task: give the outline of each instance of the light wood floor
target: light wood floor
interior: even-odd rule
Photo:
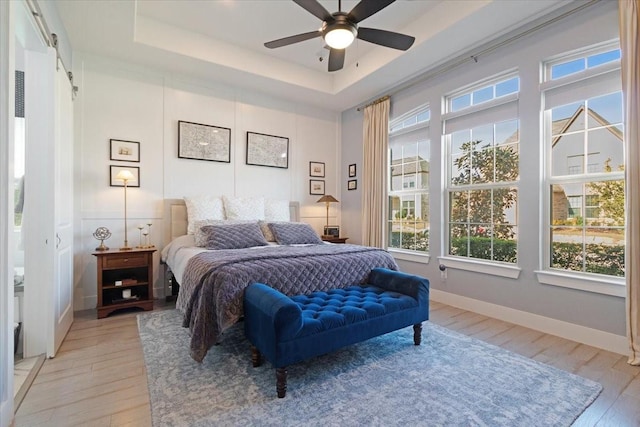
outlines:
[[[151,426],[149,399],[141,345],[138,335],[135,313],[122,314],[99,320],[95,319],[95,311],[76,313],[76,319],[56,358],[46,361],[16,415],[15,426]],[[603,392],[576,422],[574,426],[640,426],[640,368],[628,365],[624,356],[602,350],[434,302],[431,307],[431,322],[599,382],[604,386]]]

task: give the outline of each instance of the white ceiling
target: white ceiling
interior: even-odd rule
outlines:
[[[359,41],[347,48],[345,66],[341,71],[327,72],[327,51],[319,38],[276,49],[267,49],[262,44],[271,40],[319,29],[321,21],[290,0],[180,0],[56,0],[56,5],[74,51],[103,56],[203,79],[275,95],[289,100],[340,111],[364,102],[480,44],[507,33],[571,2],[566,0],[399,0],[359,24],[364,27],[371,27],[404,33],[416,37],[416,42],[408,51],[403,52]],[[338,9],[338,1],[320,0],[321,4],[331,13]],[[357,0],[344,0],[341,8],[347,12],[357,4]]]

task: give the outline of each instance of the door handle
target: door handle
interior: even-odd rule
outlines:
[[[61,239],[58,233],[56,233],[56,238],[57,240],[56,245],[56,249],[59,248],[61,241]]]

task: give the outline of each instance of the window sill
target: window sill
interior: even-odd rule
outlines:
[[[427,253],[419,253],[412,251],[404,251],[399,249],[393,248],[387,248],[387,250],[395,259],[399,260],[415,262],[419,263],[428,264],[431,256]]]
[[[574,289],[619,297],[626,297],[626,282],[624,278],[603,278],[587,274],[573,274],[565,272],[547,270],[549,271],[535,271],[539,283],[549,285]]]
[[[466,258],[442,257],[437,258],[442,266],[443,265],[448,268],[470,271],[507,278],[516,279],[518,278],[521,271],[520,267],[505,264],[501,264],[475,260]]]

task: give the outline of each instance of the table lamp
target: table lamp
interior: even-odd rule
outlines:
[[[129,181],[135,181],[136,179],[134,175],[128,170],[122,170],[116,175],[115,179],[118,180],[123,181],[124,187],[124,241],[124,245],[119,249],[123,251],[133,249],[128,245],[127,222],[127,185]]]
[[[326,224],[325,231],[329,224],[329,211],[330,203],[337,202],[335,203],[340,202],[332,196],[330,195],[324,195],[316,202],[319,203],[324,202],[326,205]]]

